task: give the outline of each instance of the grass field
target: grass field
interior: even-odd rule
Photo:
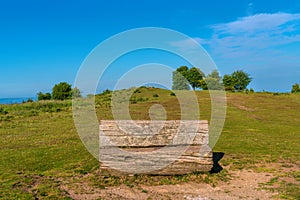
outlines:
[[[84,182],[95,187],[103,189],[108,186],[124,184],[133,187],[139,184],[157,185],[162,184],[172,184],[180,182],[201,181],[214,185],[229,178],[231,170],[250,169],[259,172],[266,172],[275,173],[276,177],[269,182],[261,185],[263,189],[275,190],[279,193],[278,198],[287,199],[300,199],[300,148],[300,95],[287,94],[255,93],[248,94],[240,93],[227,93],[227,114],[224,129],[217,144],[214,148],[214,152],[221,152],[225,154],[220,162],[221,166],[227,166],[225,170],[217,174],[201,173],[183,176],[163,177],[152,176],[114,177],[99,173],[98,169],[99,165],[98,161],[89,154],[81,142],[74,126],[72,115],[72,101],[59,102],[55,101],[26,103],[18,105],[0,105],[0,199],[30,199],[34,198],[43,199],[69,199],[68,194],[61,186],[70,184],[76,191],[76,182]],[[168,119],[180,119],[180,109],[176,96],[171,96],[171,91],[153,88],[139,88],[131,98],[130,112],[133,119],[149,119],[148,111],[151,105],[158,103],[164,106]],[[110,109],[111,92],[96,96],[96,106],[98,119],[113,119]],[[210,99],[208,91],[196,91],[200,104],[201,119],[210,119]],[[286,172],[281,170],[281,167],[292,167],[296,169]]]

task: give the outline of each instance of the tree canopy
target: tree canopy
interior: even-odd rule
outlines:
[[[52,98],[55,100],[60,100],[71,99],[72,97],[72,89],[71,85],[65,82],[61,82],[61,83],[55,85],[52,90]]]
[[[291,93],[300,93],[300,87],[298,83],[295,83],[292,87]]]
[[[81,92],[81,91],[76,87],[72,89],[72,97],[75,98],[81,98],[82,97]]]
[[[223,80],[223,84],[226,90],[239,91],[244,91],[247,87],[251,81],[252,79],[249,74],[241,70],[237,70],[230,75],[224,75]]]
[[[41,92],[37,93],[38,100],[51,100],[49,99],[58,100],[64,100],[74,98],[82,98],[81,91],[76,87],[72,89],[71,85],[65,82],[61,82],[58,84],[54,85],[54,86],[52,89],[52,94],[48,93],[45,93],[45,94]]]
[[[181,72],[176,70],[176,71],[173,72],[173,81],[172,90],[189,90],[188,80],[187,82],[187,80]]]
[[[189,69],[187,66],[182,66],[178,68],[173,73],[173,84],[172,88],[174,89],[185,90],[189,90],[189,86],[190,84],[194,91],[197,88],[201,88],[201,81],[205,76],[205,75],[199,68],[193,67]]]
[[[217,70],[213,70],[205,79],[205,87],[203,87],[201,88],[208,90],[206,89],[213,90],[222,90],[223,88],[223,86],[221,82],[221,76],[220,76],[218,71]]]
[[[200,86],[200,82],[205,76],[204,74],[199,68],[193,67],[191,68],[187,71],[186,78],[193,89],[194,91],[196,88],[200,88],[201,84]]]
[[[51,98],[51,94],[49,93],[45,93],[45,94],[41,92],[40,92],[37,94],[39,102],[41,100],[50,100]]]

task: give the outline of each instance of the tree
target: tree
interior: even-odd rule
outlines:
[[[188,67],[186,66],[182,66],[178,68],[177,67],[176,71],[179,72],[185,76],[188,71]]]
[[[237,70],[230,75],[224,75],[223,80],[223,84],[225,88],[225,90],[240,91],[244,91],[251,81],[252,79],[249,74],[241,70]]]
[[[38,92],[40,93],[37,93],[38,99],[38,101],[43,100],[50,100],[51,99],[51,95],[52,94],[48,93],[43,94],[42,92]]]
[[[295,83],[292,87],[291,93],[300,93],[300,87],[298,83]]]
[[[188,83],[187,79],[183,76],[181,72],[176,70],[176,71],[173,72],[173,81],[172,90],[189,90],[190,88],[188,84]]]
[[[189,89],[189,85],[187,84],[190,84],[194,91],[197,88],[201,88],[201,81],[205,76],[205,75],[199,68],[193,67],[189,69],[187,66],[182,66],[178,68],[177,68],[175,72],[173,72],[173,87],[171,88],[176,88],[180,90],[187,90]]]
[[[210,73],[212,74],[210,74],[206,77],[210,77],[216,79],[218,81],[222,80],[221,79],[221,76],[220,76],[218,71],[216,70],[214,70]]]
[[[205,80],[207,89],[212,90],[222,90],[223,88],[223,87],[219,80],[215,78],[209,77],[205,78]]]
[[[217,70],[213,70],[205,79],[205,87],[206,88],[202,87],[203,89],[216,90],[222,90],[223,88],[223,87],[220,81],[221,79],[221,78],[218,71]]]
[[[233,91],[235,90],[234,87],[236,80],[230,75],[225,74],[223,77],[223,84],[225,88],[226,91]]]
[[[234,86],[235,90],[242,91],[244,91],[251,81],[252,79],[249,74],[241,70],[236,70],[238,71],[233,72],[231,76],[232,76],[235,81],[235,82]]]
[[[55,85],[52,90],[52,98],[55,100],[60,100],[71,99],[72,95],[72,90],[71,85],[65,82],[61,82],[61,83]]]
[[[193,67],[189,69],[187,73],[186,77],[190,85],[192,86],[193,90],[195,90],[195,88],[199,88],[200,87],[200,83],[199,81],[203,79],[205,76],[203,72],[198,68],[194,67]]]
[[[199,87],[203,89],[201,90],[208,90],[208,87],[206,82],[203,78],[202,80],[199,80]]]
[[[81,98],[82,97],[81,92],[81,91],[76,87],[72,89],[72,97],[75,98]]]

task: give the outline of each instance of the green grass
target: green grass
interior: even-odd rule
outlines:
[[[215,186],[219,180],[228,180],[230,171],[224,171],[219,174],[198,173],[182,176],[160,177],[150,176],[116,177],[98,173],[99,162],[89,154],[81,142],[77,133],[73,122],[71,101],[50,101],[48,102],[36,102],[17,105],[0,105],[0,198],[5,199],[30,199],[34,198],[51,199],[63,198],[68,199],[68,194],[60,186],[85,181],[94,187],[104,188],[111,185],[126,184],[133,187],[139,184],[157,185],[162,184],[174,184],[182,182],[195,181],[206,182]],[[268,166],[268,163],[283,163],[287,166],[294,164],[300,167],[300,95],[284,94],[274,95],[270,93],[252,93],[248,94],[238,93],[227,93],[228,102],[226,120],[224,129],[217,144],[213,150],[217,152],[224,152],[226,156],[219,162],[223,166],[229,166],[229,170],[248,169],[253,169],[272,172],[268,167],[256,167],[260,165]],[[167,114],[167,119],[180,119],[181,113],[177,97],[172,95],[170,91],[152,88],[139,88],[130,98],[130,114],[133,119],[150,119],[148,112],[152,105],[157,104],[163,105]],[[299,199],[300,194],[299,189],[299,171],[288,175],[295,178],[298,182],[292,183],[280,182],[278,190],[281,198],[290,199]],[[104,94],[96,95],[96,106],[98,119],[113,119],[110,102],[112,95],[111,91]],[[196,91],[200,104],[201,119],[210,120],[210,100],[208,91]]]

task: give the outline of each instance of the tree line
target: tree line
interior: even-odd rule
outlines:
[[[217,70],[213,70],[211,73],[206,76],[200,69],[195,67],[189,68],[186,66],[182,66],[178,68],[173,72],[173,81],[172,90],[190,90],[190,85],[194,91],[196,88],[204,90],[222,90],[223,88],[227,91],[245,91],[252,79],[249,74],[241,70],[234,71],[232,74],[225,74],[222,78]]]
[[[45,93],[39,92],[37,95],[39,101],[42,100],[63,100],[82,97],[80,90],[76,87],[74,88],[72,88],[71,84],[69,84],[65,82],[60,82],[59,84],[55,84],[53,88],[52,89],[52,93]]]

